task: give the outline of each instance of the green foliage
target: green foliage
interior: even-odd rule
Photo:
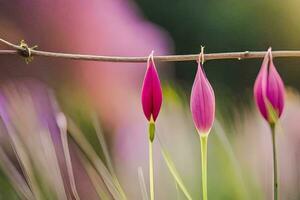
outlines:
[[[15,200],[19,199],[15,191],[11,185],[9,181],[1,169],[0,172],[0,200]]]
[[[157,24],[167,31],[173,40],[176,54],[200,53],[200,45],[204,45],[207,53],[231,51],[252,50],[265,50],[271,45],[274,50],[287,49],[298,49],[300,41],[300,29],[299,22],[300,14],[299,10],[300,2],[293,0],[282,1],[264,0],[265,1],[257,0],[246,1],[236,0],[211,1],[203,0],[186,0],[182,1],[166,0],[136,0],[147,19]],[[225,93],[226,96],[233,94],[240,96],[227,104],[234,105],[241,102],[240,97],[250,93],[261,63],[260,59],[256,60],[238,61],[210,61],[205,64],[205,70],[209,79],[214,87],[216,94]],[[297,75],[300,73],[300,68],[294,67],[300,65],[300,61],[296,59],[275,59],[276,65],[286,83],[300,89],[300,80]],[[196,69],[195,62],[178,62],[175,63],[176,69],[175,73],[177,81],[181,84],[187,84],[189,89],[192,83]],[[251,101],[251,98],[243,98],[243,100]]]

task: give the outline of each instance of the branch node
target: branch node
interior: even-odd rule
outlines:
[[[25,41],[26,40],[21,40],[19,45],[20,49],[18,50],[20,55],[23,57],[24,57],[26,64],[28,64],[33,61],[34,57],[32,55],[32,50],[36,49],[39,46],[35,45],[33,47],[29,47]]]
[[[245,57],[248,57],[250,53],[249,51],[245,51],[244,54]]]
[[[248,57],[250,53],[249,51],[244,51],[245,52],[241,52],[240,56],[236,59],[241,60]]]
[[[201,51],[198,58],[198,63],[201,63],[203,66],[205,59],[204,50],[205,46],[201,46]]]

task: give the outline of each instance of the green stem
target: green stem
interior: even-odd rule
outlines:
[[[273,182],[274,190],[273,188],[274,196],[274,200],[278,200],[278,192],[279,188],[278,181],[277,162],[277,158],[276,141],[275,128],[275,124],[270,124],[271,131],[272,135],[272,139],[273,155]]]
[[[153,157],[153,143],[155,136],[155,124],[153,120],[151,119],[149,123],[149,174],[150,196],[150,200],[154,200],[154,174]]]
[[[201,155],[202,177],[202,186],[203,200],[207,200],[207,145],[208,135],[206,134],[204,134],[200,136],[201,150]]]
[[[149,171],[150,187],[150,200],[154,200],[154,176],[153,161],[153,144],[149,139]]]

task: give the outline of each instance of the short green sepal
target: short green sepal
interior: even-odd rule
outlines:
[[[279,119],[278,112],[272,105],[268,100],[266,103],[267,112],[268,116],[268,120],[269,124],[273,124],[274,125],[278,120]]]
[[[149,123],[149,139],[152,143],[154,141],[155,135],[155,123],[151,121]]]

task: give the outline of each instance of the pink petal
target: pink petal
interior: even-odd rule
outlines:
[[[268,120],[268,115],[266,106],[265,101],[266,87],[267,83],[268,69],[269,57],[269,53],[267,53],[264,58],[261,68],[255,82],[254,87],[254,96],[256,104],[260,111],[263,117],[267,120]]]
[[[152,53],[149,57],[147,64],[147,69],[144,80],[142,90],[142,105],[144,113],[147,119],[150,121],[152,116],[153,120],[155,121],[159,113],[161,107],[162,101],[162,90],[160,82],[153,58],[153,54]]]
[[[280,117],[282,113],[284,105],[284,86],[283,82],[274,65],[272,61],[273,60],[271,60],[269,68],[268,80],[267,89],[267,97],[269,101],[273,107],[277,111],[278,117]]]
[[[215,98],[213,90],[209,82],[204,73],[200,62],[199,61],[197,73],[194,82],[191,94],[190,107],[192,114],[193,120],[197,129],[200,134],[203,134],[208,133],[212,126],[214,120],[215,110]]]
[[[269,48],[267,53],[264,58],[260,71],[255,82],[254,89],[254,93],[255,101],[263,117],[268,121],[270,120],[268,115],[267,104],[270,103],[277,113],[278,117],[280,117],[282,113],[284,105],[284,86],[283,82],[274,65],[272,57],[271,48]]]

